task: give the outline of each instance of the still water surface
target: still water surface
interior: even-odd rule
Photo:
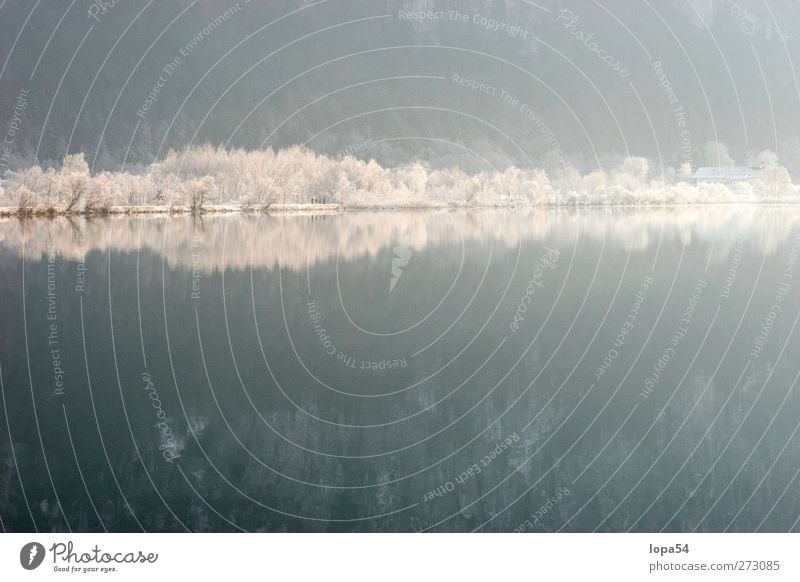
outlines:
[[[324,215],[153,217],[0,221],[0,371],[3,413],[0,417],[0,520],[8,531],[595,531],[796,531],[800,514],[800,414],[798,317],[800,313],[800,210],[789,207],[703,207],[650,210],[361,212]]]

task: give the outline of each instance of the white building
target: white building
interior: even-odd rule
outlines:
[[[748,167],[736,166],[728,166],[726,167],[702,167],[697,169],[692,178],[695,183],[706,182],[732,183],[743,182],[751,182],[759,177],[760,170]]]

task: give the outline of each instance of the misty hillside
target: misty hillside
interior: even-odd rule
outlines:
[[[709,140],[728,144],[732,161],[742,163],[760,150],[771,149],[796,178],[800,172],[800,84],[796,76],[800,51],[800,4],[791,0],[756,3],[721,0],[655,2],[646,0],[460,2],[440,0],[319,1],[201,0],[54,3],[6,0],[0,4],[0,121],[7,136],[3,171],[37,163],[58,165],[67,153],[85,152],[91,170],[130,168],[165,158],[167,151],[205,142],[230,148],[262,149],[301,145],[332,158],[350,155],[391,167],[420,159],[434,167],[460,166],[466,171],[504,170],[509,165],[550,170],[572,166],[584,171],[615,166],[628,156],[642,156],[669,165],[712,163],[703,147]]]

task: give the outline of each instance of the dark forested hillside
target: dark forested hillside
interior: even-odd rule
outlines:
[[[35,2],[31,0],[0,0],[0,121],[6,137],[5,168],[61,160],[66,153],[86,152],[90,167],[108,169],[152,162],[170,149],[200,143],[250,148],[299,144],[333,156],[344,153],[394,166],[417,158],[438,166],[457,163],[466,169],[526,165],[552,168],[566,162],[584,170],[601,166],[614,156],[641,155],[672,165],[703,162],[709,140],[726,143],[734,160],[743,162],[749,153],[772,148],[795,176],[800,168],[799,109],[800,6],[791,0],[760,3],[725,0],[473,1],[421,0],[299,1],[249,0],[128,0]]]

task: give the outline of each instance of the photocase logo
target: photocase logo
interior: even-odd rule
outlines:
[[[35,542],[30,542],[23,546],[20,552],[20,562],[23,568],[27,570],[33,570],[40,566],[45,557],[45,549],[42,544]]]
[[[403,273],[403,269],[407,266],[413,254],[409,243],[405,242],[393,248],[394,254],[395,255],[392,259],[391,275],[389,288],[389,292],[392,293],[396,285]]]

